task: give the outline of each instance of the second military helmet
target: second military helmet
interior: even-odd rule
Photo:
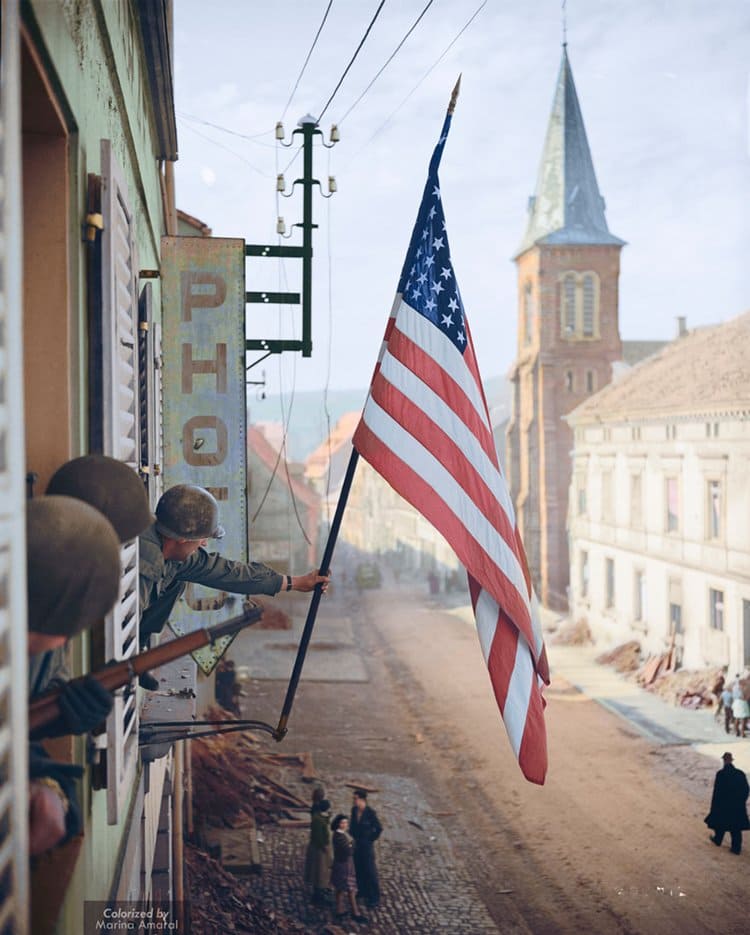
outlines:
[[[218,521],[218,504],[214,497],[204,488],[194,485],[183,484],[171,487],[161,497],[156,508],[156,528],[161,534],[173,539],[198,540],[206,538],[223,538],[225,531]]]
[[[48,635],[71,637],[104,618],[116,602],[119,591],[121,573],[120,542],[111,524],[97,509],[77,499],[61,496],[45,496],[27,502],[26,509],[28,619],[28,630]]]
[[[154,521],[143,482],[136,472],[122,461],[101,454],[90,454],[69,461],[60,467],[52,477],[47,488],[47,494],[72,497],[84,501],[100,511],[110,522],[122,543],[136,537]]]

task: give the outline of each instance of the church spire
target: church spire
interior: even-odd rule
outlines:
[[[610,233],[606,222],[604,200],[600,194],[565,44],[538,177],[535,195],[530,199],[528,225],[518,255],[536,243],[555,244],[621,244],[625,243]]]

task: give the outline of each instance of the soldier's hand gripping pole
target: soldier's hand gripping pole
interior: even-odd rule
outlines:
[[[113,663],[75,681],[80,682],[93,677],[106,689],[111,692],[128,684],[133,678],[192,652],[225,636],[232,635],[258,621],[263,613],[263,607],[253,607],[240,614],[208,628],[201,628],[120,662]],[[54,721],[60,714],[59,698],[61,689],[54,689],[41,695],[30,703],[28,715],[30,733]]]
[[[287,725],[314,625],[322,593],[322,585],[318,584],[314,589],[301,639],[278,725],[273,735],[277,742],[282,741],[287,732]],[[359,455],[353,448],[321,562],[319,574],[329,574],[330,565]]]

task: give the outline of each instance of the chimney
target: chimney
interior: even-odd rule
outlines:
[[[686,316],[677,316],[676,320],[677,322],[677,333],[676,337],[679,338],[684,337],[687,333]]]

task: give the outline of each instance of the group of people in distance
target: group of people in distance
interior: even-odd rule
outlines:
[[[337,919],[345,918],[347,902],[353,921],[360,923],[368,922],[367,918],[361,913],[357,900],[362,899],[368,908],[376,908],[380,901],[380,889],[375,857],[374,844],[382,833],[382,827],[375,811],[367,803],[367,791],[361,788],[355,789],[350,817],[340,812],[331,820],[331,806],[320,786],[313,790],[311,813],[310,835],[305,864],[305,881],[311,889],[311,902],[322,907],[331,903],[330,890],[335,892],[335,914]]]
[[[56,718],[35,728],[29,736],[29,851],[35,857],[81,833],[82,825],[76,783],[83,773],[81,766],[52,760],[43,744],[45,739],[100,730],[113,705],[113,696],[92,675],[70,682],[66,666],[66,642],[84,630],[100,626],[119,598],[122,545],[139,538],[140,647],[145,648],[163,629],[177,600],[191,582],[235,593],[275,595],[283,590],[312,591],[318,584],[325,591],[330,577],[312,571],[300,576],[283,575],[262,563],[235,561],[205,549],[209,540],[223,537],[216,500],[206,489],[185,483],[171,487],[161,496],[153,516],[141,477],[123,462],[93,453],[63,464],[50,480],[45,494],[26,503],[28,684],[30,703],[52,689],[59,690]],[[148,672],[140,677],[141,687],[153,691],[159,685]]]
[[[726,684],[724,676],[721,676],[714,691],[719,700],[717,705],[716,714],[717,721],[723,712],[725,732],[730,734],[733,728],[736,736],[744,738],[746,735],[747,725],[750,718],[750,704],[746,698],[744,684],[749,680],[741,678],[738,672],[730,686]]]

